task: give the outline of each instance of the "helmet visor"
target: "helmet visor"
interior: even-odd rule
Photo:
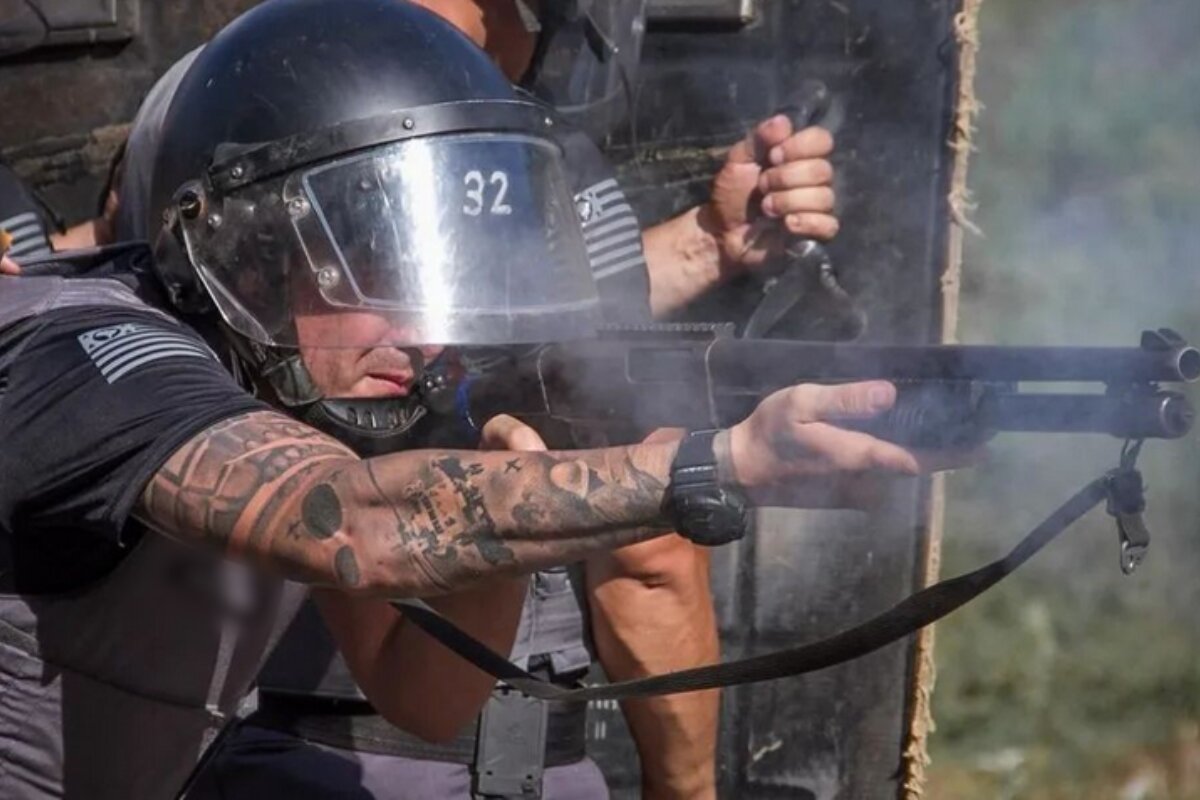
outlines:
[[[403,140],[302,169],[287,176],[240,190],[225,201],[227,233],[223,264],[235,262],[237,274],[264,276],[259,281],[231,281],[212,257],[197,259],[201,273],[229,325],[263,344],[338,347],[404,346],[418,344],[501,344],[569,339],[592,335],[599,320],[599,305],[571,195],[565,182],[559,149],[541,137],[504,133],[465,133]],[[257,247],[244,226],[246,215],[275,218],[252,220],[257,235],[288,240],[287,248]],[[298,331],[321,330],[321,341],[299,341]],[[287,265],[281,282],[270,278],[282,256]],[[336,323],[317,326],[293,323],[315,317]]]

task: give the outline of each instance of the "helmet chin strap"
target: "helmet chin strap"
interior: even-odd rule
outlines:
[[[239,369],[249,380],[259,396],[300,420],[337,439],[364,458],[421,447],[473,448],[478,444],[478,436],[467,423],[456,424],[453,414],[456,385],[450,378],[444,359],[437,359],[419,371],[412,391],[406,396],[376,398],[326,397],[316,385],[298,352],[260,345],[235,336],[231,337]],[[418,357],[413,363],[422,364]]]
[[[432,418],[419,393],[415,392],[407,397],[383,398],[326,398],[292,411],[298,418],[347,445],[360,456],[369,457],[429,445]]]

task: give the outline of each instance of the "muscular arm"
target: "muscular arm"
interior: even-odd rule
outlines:
[[[462,726],[476,715],[490,694],[494,681],[404,621],[402,613],[385,601],[355,598],[338,591],[322,590],[315,592],[316,602],[360,686],[393,724],[431,740],[447,740],[457,735]],[[479,583],[478,588],[428,600],[437,611],[496,652],[510,653],[526,596],[527,580],[499,578]],[[545,450],[538,434],[508,417],[492,419],[483,429],[483,449]]]
[[[139,517],[166,535],[203,542],[225,553],[258,562],[285,576],[367,597],[425,597],[458,591],[483,578],[525,573],[542,567],[583,559],[597,551],[651,538],[663,532],[659,512],[676,443],[666,443],[566,453],[415,451],[360,461],[341,444],[292,419],[270,412],[255,412],[214,425],[177,450],[143,491]]]
[[[668,536],[592,557],[586,564],[595,643],[604,670],[611,680],[632,679],[717,662],[720,654],[709,582],[709,552],[680,537]],[[715,757],[719,695],[715,690],[623,702],[622,707],[639,751],[642,777],[642,797],[652,800],[715,798]]]
[[[542,567],[585,559],[599,551],[648,540],[663,533],[660,512],[675,441],[579,452],[514,452],[416,451],[360,461],[341,444],[296,421],[273,412],[255,411],[213,425],[177,449],[145,487],[135,514],[160,532],[257,562],[290,578],[339,589],[357,597],[427,597],[464,590],[484,579],[517,575]],[[802,386],[776,392],[725,436],[729,474],[744,486],[765,486],[783,480],[878,471],[916,473],[922,466],[916,455],[894,445],[820,422],[831,416],[865,416],[891,405],[895,388],[881,381],[832,387]]]
[[[402,614],[387,602],[370,598],[357,598],[334,590],[319,590],[313,593],[318,607],[355,678],[376,709],[394,725],[431,741],[450,740],[477,714],[489,696],[495,681],[404,620]],[[497,652],[508,653],[512,649],[526,592],[525,579],[501,578],[481,582],[477,588],[429,600],[431,606],[457,626]]]

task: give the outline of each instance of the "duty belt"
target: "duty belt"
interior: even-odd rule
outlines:
[[[470,766],[475,762],[479,722],[477,718],[449,743],[433,744],[405,732],[388,722],[366,701],[270,693],[260,691],[258,709],[245,720],[246,724],[278,731],[315,743],[348,750]],[[585,757],[586,703],[553,703],[548,706],[545,734],[545,767],[555,767],[576,763]]]

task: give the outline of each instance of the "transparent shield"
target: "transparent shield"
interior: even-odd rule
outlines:
[[[208,225],[194,225],[193,258],[228,323],[238,331],[265,344],[340,347],[428,344],[501,344],[569,339],[592,335],[599,320],[599,305],[571,195],[566,185],[557,147],[543,139],[515,134],[475,133],[404,140],[313,167],[276,181],[250,187],[225,200],[218,233]],[[321,330],[320,341],[299,341],[298,330]]]

